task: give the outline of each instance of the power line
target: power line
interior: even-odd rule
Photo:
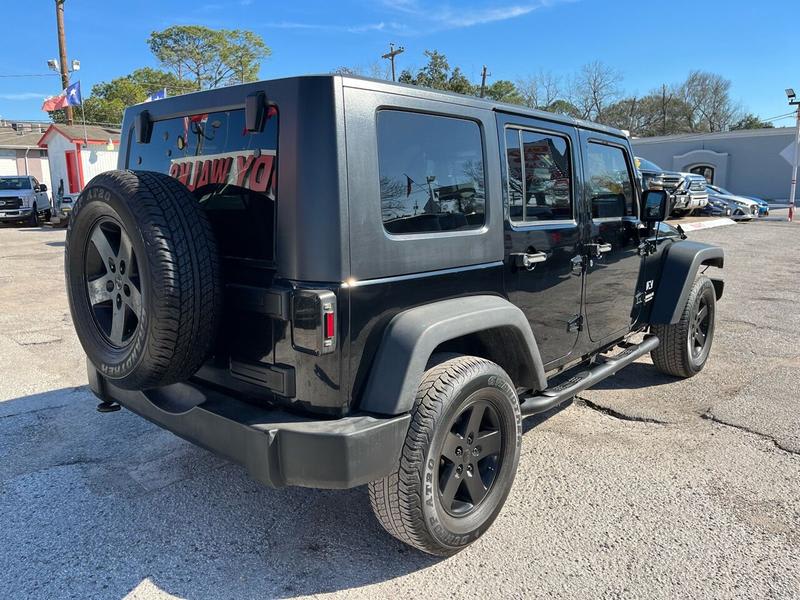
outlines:
[[[0,78],[23,78],[44,77],[57,77],[60,75],[57,73],[44,73],[40,74],[0,74]]]

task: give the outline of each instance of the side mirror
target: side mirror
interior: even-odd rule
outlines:
[[[39,192],[46,192],[48,189],[46,185],[46,184],[41,183],[43,184],[39,184],[38,189]]]
[[[664,190],[647,190],[642,195],[642,220],[647,223],[652,223],[660,221],[664,221],[668,218],[670,211],[670,194]]]

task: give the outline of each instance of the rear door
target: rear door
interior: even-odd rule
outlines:
[[[581,131],[582,150],[584,170],[584,196],[589,216],[588,242],[585,249],[587,264],[585,292],[585,311],[589,335],[593,342],[610,341],[627,333],[636,319],[640,305],[634,302],[642,260],[639,254],[639,225],[638,190],[635,184],[634,170],[627,144],[617,137],[588,131]]]
[[[581,233],[575,181],[579,137],[573,127],[510,115],[498,115],[498,123],[505,154],[503,163],[506,200],[505,209],[506,282],[509,299],[525,313],[533,330],[543,361],[549,367],[568,357],[577,340],[580,326],[582,270],[580,257]]]

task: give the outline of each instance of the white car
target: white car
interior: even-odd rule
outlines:
[[[726,190],[712,184],[707,184],[707,189],[711,198],[723,201],[731,208],[732,212],[730,218],[734,220],[751,220],[758,217],[759,213],[759,203],[749,198],[732,194]]]
[[[25,221],[34,226],[38,225],[41,219],[49,221],[51,217],[51,206],[46,185],[38,182],[34,176],[0,176],[0,223]]]

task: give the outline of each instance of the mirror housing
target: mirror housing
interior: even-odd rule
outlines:
[[[40,192],[44,192],[48,191],[46,184],[42,183],[37,187],[39,188],[38,191]]]
[[[643,192],[641,200],[642,216],[642,221],[646,223],[653,223],[666,220],[669,216],[670,210],[670,194],[664,190],[648,190]]]

